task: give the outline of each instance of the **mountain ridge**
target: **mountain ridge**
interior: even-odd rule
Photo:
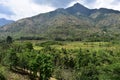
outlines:
[[[4,18],[0,18],[0,26],[3,26],[11,23],[15,21],[12,20],[8,20]]]
[[[59,39],[63,40],[72,39],[81,40],[85,40],[88,38],[94,37],[96,36],[101,37],[105,32],[106,34],[104,35],[111,36],[111,34],[113,39],[114,35],[119,34],[119,32],[120,26],[119,28],[120,22],[120,11],[109,9],[104,8],[96,9],[91,9],[87,8],[82,5],[78,3],[77,3],[72,6],[65,9],[64,8],[60,8],[50,12],[41,14],[31,17],[22,19],[15,22],[11,24],[3,26],[4,27],[0,28],[0,32],[5,35],[10,35],[14,37],[20,38],[21,37],[43,37],[47,39],[55,39],[53,40]]]

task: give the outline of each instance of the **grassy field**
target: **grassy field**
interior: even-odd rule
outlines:
[[[97,50],[103,49],[112,50],[119,50],[120,49],[120,45],[118,41],[118,43],[110,42],[82,42],[77,41],[73,42],[58,42],[62,44],[61,45],[57,44],[47,45],[52,47],[58,49],[66,48],[64,49],[68,49],[81,49],[79,48],[84,49]],[[44,47],[40,46],[34,44],[37,44],[45,43],[45,40],[44,42],[42,41],[43,42],[39,41],[36,42],[32,41],[32,42],[34,45],[34,49],[36,50],[40,50]]]

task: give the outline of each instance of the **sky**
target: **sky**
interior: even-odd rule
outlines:
[[[28,17],[34,16],[41,13],[45,13],[51,11],[52,11],[58,8],[66,8],[73,5],[73,4],[78,3],[79,3],[91,9],[98,8],[104,8],[102,7],[116,10],[119,10],[120,12],[120,1],[118,0],[0,0],[0,18],[4,18],[12,20],[17,20]]]

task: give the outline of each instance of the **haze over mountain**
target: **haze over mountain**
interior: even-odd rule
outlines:
[[[4,18],[0,18],[0,26],[3,26],[11,23],[15,21],[12,20],[8,20]]]
[[[63,8],[57,9],[54,11],[53,11],[46,13],[37,15],[32,17],[19,20],[11,24],[7,25],[3,26],[5,27],[0,28],[1,36],[10,35],[16,38],[25,37],[36,37],[49,39],[53,39],[58,40],[58,39],[63,40],[87,40],[91,38],[97,38],[95,37],[102,39],[105,37],[112,39],[117,35],[119,35],[120,33],[120,11],[118,11],[110,9],[103,8],[97,9],[89,9],[78,3],[76,3],[71,7],[64,9]]]

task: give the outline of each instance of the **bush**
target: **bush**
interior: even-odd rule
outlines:
[[[2,73],[0,73],[0,80],[6,80],[6,79]]]
[[[62,43],[55,41],[47,41],[42,43],[36,44],[36,46],[47,47],[45,46],[56,45],[64,45]]]

